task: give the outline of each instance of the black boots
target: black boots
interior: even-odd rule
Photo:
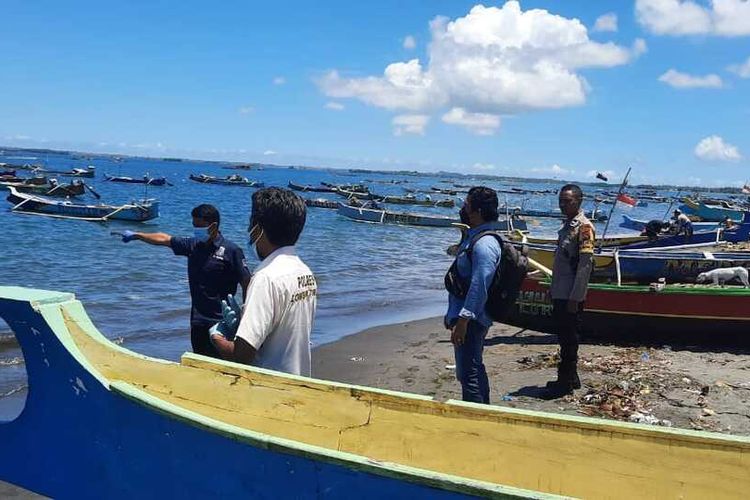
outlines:
[[[557,399],[566,395],[569,395],[573,393],[575,389],[581,389],[581,384],[580,379],[575,368],[571,371],[558,368],[558,379],[555,381],[548,382],[544,391],[542,398],[548,400]]]

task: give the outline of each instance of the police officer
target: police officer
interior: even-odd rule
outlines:
[[[577,372],[577,364],[579,325],[593,262],[595,235],[593,224],[585,217],[581,208],[583,193],[578,185],[569,184],[562,187],[559,193],[559,207],[566,219],[558,233],[558,241],[554,259],[552,280],[550,291],[553,304],[553,322],[560,346],[560,358],[557,381],[547,383],[546,398],[553,399],[571,393],[581,385]]]
[[[152,245],[171,247],[174,254],[188,257],[188,277],[192,304],[191,313],[191,344],[195,353],[219,358],[219,355],[209,338],[209,328],[222,319],[221,301],[229,295],[236,293],[237,285],[241,285],[244,293],[252,275],[247,267],[244,254],[238,246],[224,237],[219,230],[220,220],[220,213],[213,205],[203,204],[194,208],[191,213],[194,230],[194,237],[177,237],[164,233],[147,233],[128,231],[122,232],[122,241],[126,243],[135,240],[140,240]]]

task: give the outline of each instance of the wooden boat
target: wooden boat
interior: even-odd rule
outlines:
[[[324,182],[319,183],[326,187],[333,188],[339,191],[351,192],[356,193],[369,193],[369,189],[366,185],[360,184],[344,184],[338,185],[330,183]]]
[[[639,249],[629,249],[625,247],[618,249],[606,248],[594,254],[594,265],[592,279],[598,281],[648,283],[663,278],[672,283],[691,283],[702,272],[722,267],[733,267],[737,266],[750,267],[750,252],[713,251],[705,250],[706,246],[702,244],[693,244],[680,246]],[[549,244],[525,243],[530,257],[544,266],[552,270],[556,245]]]
[[[457,191],[453,189],[442,188],[438,186],[432,186],[431,189],[434,193],[435,192],[446,195],[453,196],[457,195]]]
[[[627,215],[623,214],[623,221],[620,225],[620,227],[639,231],[643,231],[649,221],[633,218]],[[713,230],[717,229],[719,223],[715,222],[692,222],[694,231],[700,231]]]
[[[373,193],[360,193],[341,190],[337,190],[336,194],[345,197],[350,200],[354,199],[362,201],[376,201],[384,203],[403,205],[412,205],[430,207],[444,207],[451,208],[455,206],[455,201],[451,199],[445,199],[433,200],[430,198],[424,198],[420,199],[413,195],[400,196],[380,195]]]
[[[718,222],[723,221],[726,216],[735,221],[740,221],[744,219],[746,211],[742,208],[732,204],[724,200],[702,201],[698,201],[686,198],[683,205],[679,209],[688,214],[693,214],[697,216],[702,220],[708,222]]]
[[[100,204],[96,205],[87,205],[75,203],[68,201],[59,201],[30,194],[20,193],[13,187],[9,187],[10,193],[6,199],[13,205],[11,210],[16,213],[47,216],[58,218],[66,218],[104,222],[110,220],[145,221],[153,219],[159,216],[159,201],[148,200],[138,203],[133,203],[117,206]]]
[[[73,197],[85,194],[85,184],[79,181],[75,181],[67,184],[40,184],[42,185],[19,183],[21,184],[11,184],[18,192],[34,194],[49,197]]]
[[[0,478],[53,498],[207,498],[217,493],[226,498],[380,498],[445,499],[477,497],[508,498],[632,498],[637,497],[742,498],[750,487],[750,438],[466,403],[452,400],[442,403],[427,397],[294,376],[185,353],[178,363],[143,356],[110,342],[95,326],[73,294],[0,286],[0,315],[14,332],[23,351],[30,386],[26,406],[18,419],[0,424]]]
[[[336,201],[321,198],[315,199],[310,199],[306,198],[305,201],[306,206],[310,207],[332,209],[337,209],[340,203]]]
[[[74,168],[71,170],[56,170],[41,168],[37,168],[33,170],[36,172],[46,174],[54,174],[60,176],[67,177],[95,178],[95,166],[89,166],[86,168]]]
[[[15,170],[0,170],[0,178],[7,177],[15,177],[17,171]]]
[[[304,192],[313,192],[336,193],[338,188],[325,186],[322,185],[320,186],[302,185],[289,181],[287,186],[292,190]]]
[[[519,207],[500,206],[497,210],[501,213],[510,213],[518,216],[522,216],[538,218],[548,218],[561,219],[565,216],[558,210],[546,210],[530,209]],[[608,218],[607,214],[599,211],[587,211],[587,215],[590,220],[594,222],[605,222]]]
[[[599,239],[597,241],[597,245],[601,244],[605,248],[626,246],[647,241],[647,237],[643,236],[618,236],[608,237],[603,240]],[[521,235],[515,234],[512,239],[519,241],[523,238],[529,243],[548,245],[556,245],[557,241],[557,238],[542,237],[534,236],[530,234],[526,235]]]
[[[135,178],[124,176],[113,176],[106,174],[104,176],[106,181],[111,182],[121,183],[138,184],[142,184],[154,186],[164,186],[169,184],[165,177],[152,177],[145,175],[141,178]]]
[[[376,223],[384,223],[415,226],[432,227],[455,228],[456,224],[460,224],[460,220],[456,218],[435,216],[420,214],[396,212],[392,212],[384,210],[360,207],[355,207],[339,204],[338,210],[338,214],[348,218],[359,222]],[[503,221],[500,230],[509,231],[516,229],[523,231],[527,230],[525,221],[521,219],[512,219],[512,223],[509,228],[507,223]]]
[[[694,342],[749,346],[750,342],[747,332],[750,327],[750,289],[734,286],[718,287],[703,285],[676,284],[663,287],[647,285],[621,285],[590,283],[587,293],[585,311],[582,316],[582,332],[583,336],[614,338],[626,341],[644,341],[677,340],[681,342]],[[515,312],[507,322],[512,325],[550,333],[554,332],[551,316],[552,307],[549,292],[549,282],[528,278],[523,284]]]
[[[189,178],[196,182],[207,184],[229,185],[233,186],[250,187],[254,187],[259,188],[264,187],[264,183],[250,180],[237,174],[224,177],[217,177],[204,174],[195,175],[190,174]]]

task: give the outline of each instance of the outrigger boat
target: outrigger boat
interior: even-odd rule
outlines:
[[[304,185],[297,184],[289,180],[288,187],[293,190],[304,192],[314,192],[333,193],[337,193],[337,188],[322,185],[318,186]]]
[[[462,223],[456,218],[435,216],[410,213],[392,212],[380,209],[376,209],[363,207],[355,207],[339,203],[338,214],[355,221],[380,224],[384,223],[413,226],[432,227],[455,228]],[[511,224],[501,220],[503,227],[498,229],[505,231],[511,231],[515,229],[522,231],[527,229],[525,221],[521,219],[511,219]]]
[[[690,215],[694,215],[707,222],[721,222],[727,217],[735,221],[743,220],[747,211],[741,207],[732,204],[724,200],[698,201],[688,198],[683,199],[684,204],[679,207],[683,212]]]
[[[40,168],[34,168],[33,171],[38,173],[49,174],[54,174],[60,176],[67,177],[95,178],[95,166],[89,166],[86,168],[74,168],[68,171],[59,170],[55,170]]]
[[[105,222],[109,220],[146,221],[159,217],[159,201],[147,200],[118,206],[100,204],[96,205],[87,205],[64,201],[54,200],[38,196],[19,192],[13,187],[9,187],[10,193],[6,199],[13,205],[11,210],[16,213],[92,221]]]
[[[189,178],[196,182],[207,184],[229,185],[233,186],[250,187],[254,187],[259,188],[264,187],[264,183],[256,181],[250,180],[237,174],[232,175],[225,177],[217,177],[204,174],[195,175],[190,174]]]
[[[623,221],[620,225],[620,227],[639,231],[643,231],[648,223],[650,221],[633,218],[627,215],[623,214]],[[694,231],[699,231],[714,230],[718,228],[719,222],[699,222],[693,221],[692,224]]]
[[[585,309],[582,318],[581,332],[584,336],[615,338],[626,341],[642,341],[677,340],[681,342],[694,342],[749,346],[750,342],[747,332],[750,327],[750,289],[737,286],[718,287],[714,286],[682,284],[625,285],[590,283],[587,291]],[[523,283],[515,311],[506,323],[516,326],[553,334],[554,328],[551,316],[552,304],[549,293],[549,281],[529,278]]]
[[[185,353],[179,363],[143,356],[110,342],[95,326],[73,294],[0,286],[0,315],[16,335],[26,361],[29,389],[26,405],[18,419],[0,424],[0,479],[53,498],[205,498],[219,494],[228,498],[373,498],[447,499],[475,497],[548,499],[566,497],[626,499],[635,497],[742,498],[750,488],[750,438],[532,411],[454,401],[439,402],[428,397],[299,377]]]
[[[400,196],[380,195],[373,193],[362,193],[339,190],[335,193],[350,200],[354,199],[358,200],[373,201],[392,204],[405,205],[413,205],[429,207],[442,207],[451,208],[455,206],[455,201],[451,199],[445,199],[433,200],[430,198],[419,199],[413,195]]]
[[[106,181],[119,183],[142,184],[156,186],[172,185],[167,181],[165,177],[158,177],[152,178],[146,174],[141,178],[135,178],[124,176],[113,176],[106,174],[104,176]]]
[[[41,184],[13,183],[11,184],[0,183],[6,187],[14,187],[18,192],[35,194],[47,197],[73,197],[85,194],[85,184],[77,179],[76,181],[66,184],[51,184],[53,183]]]
[[[340,203],[336,201],[321,198],[315,199],[307,199],[306,197],[305,202],[306,206],[311,207],[331,209],[337,209]]]

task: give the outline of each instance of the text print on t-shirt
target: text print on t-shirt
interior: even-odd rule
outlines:
[[[309,274],[307,275],[299,276],[297,279],[298,291],[292,296],[291,301],[293,303],[300,301],[309,299],[316,296],[317,292],[317,284],[314,275]]]

